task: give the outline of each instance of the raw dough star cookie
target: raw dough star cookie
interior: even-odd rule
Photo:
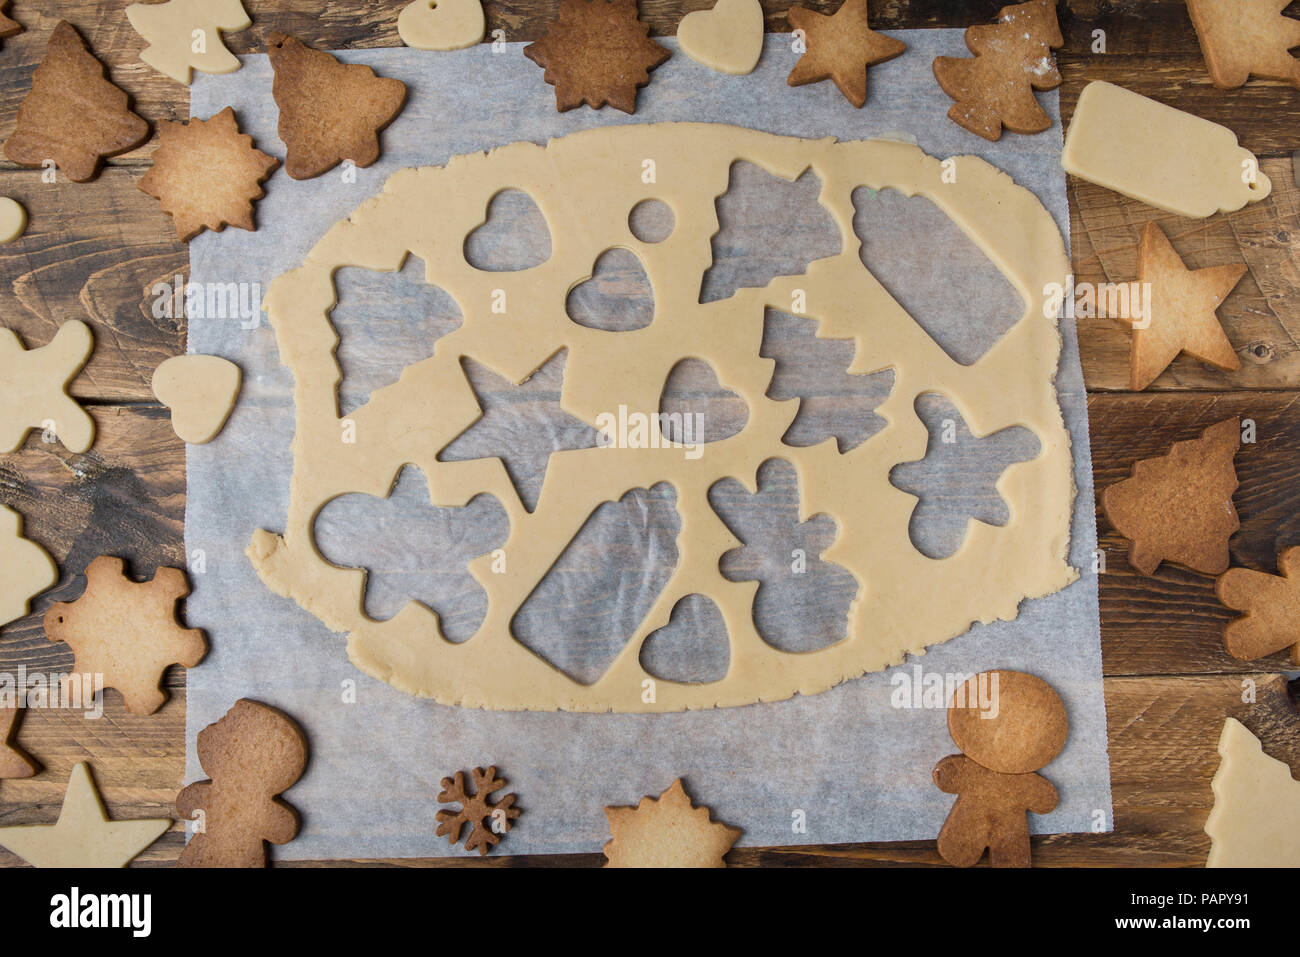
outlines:
[[[207,444],[219,434],[233,409],[241,384],[242,374],[238,366],[221,357],[192,354],[166,359],[156,370],[152,379],[152,390],[156,398],[171,410],[173,430],[184,441],[190,444]]]
[[[725,855],[742,833],[741,829],[712,821],[709,807],[694,807],[679,778],[657,798],[643,797],[637,807],[609,807],[605,809],[612,837],[603,847],[608,868],[725,868]]]
[[[1222,89],[1232,89],[1244,85],[1251,75],[1285,81],[1300,88],[1300,61],[1288,51],[1300,45],[1300,22],[1282,14],[1293,0],[1187,0],[1187,7],[1214,85]]]
[[[671,52],[649,37],[650,26],[638,19],[637,0],[561,0],[558,14],[541,39],[525,47],[523,54],[545,69],[544,80],[554,86],[557,110],[563,112],[585,104],[597,110],[607,104],[628,114],[634,114],[638,89],[649,83],[649,71],[669,58]]]
[[[1224,637],[1225,649],[1238,660],[1252,660],[1263,658],[1291,647],[1293,660],[1300,665],[1300,546],[1282,550],[1276,561],[1280,575],[1275,576],[1243,568],[1231,568],[1216,580],[1216,595],[1226,607],[1245,613],[1226,625]]]
[[[103,65],[93,55],[75,29],[66,21],[59,21],[51,35],[45,56],[33,75],[32,87],[19,108],[16,128],[4,144],[4,156],[24,167],[40,167],[50,159],[75,183],[94,178],[103,158],[126,152],[144,142],[149,134],[148,123],[128,109],[128,95],[105,78]]]
[[[865,104],[867,93],[867,69],[871,66],[897,57],[906,50],[905,43],[872,30],[868,27],[867,0],[845,0],[835,14],[829,16],[801,7],[792,7],[787,15],[792,27],[803,32],[806,50],[787,78],[790,87],[832,79],[839,90],[854,106],[860,108]]]
[[[161,3],[136,3],[127,7],[126,14],[131,25],[148,44],[139,58],[153,68],[184,84],[191,83],[192,69],[211,74],[225,74],[240,69],[240,60],[225,48],[221,33],[243,30],[252,24],[240,0],[167,0]]]
[[[1159,225],[1150,221],[1141,234],[1138,284],[1151,284],[1150,314],[1137,319],[1121,316],[1109,317],[1132,329],[1130,390],[1143,391],[1183,352],[1220,369],[1232,371],[1240,368],[1240,360],[1217,318],[1217,310],[1248,270],[1243,263],[1188,270]]]
[[[485,32],[485,18],[481,0],[413,0],[399,14],[397,26],[400,38],[406,46],[424,50],[447,51],[473,46],[482,40]]]
[[[762,8],[758,0],[719,0],[713,8],[689,13],[680,22],[677,29],[677,39],[682,50],[692,59],[721,73],[736,75],[750,74],[755,68],[762,53],[764,38],[764,20]]]
[[[40,546],[22,536],[22,516],[7,506],[0,505],[0,626],[28,615],[31,599],[54,585],[58,580],[58,570],[48,553]]]
[[[1260,741],[1236,719],[1230,717],[1225,720],[1218,747],[1222,761],[1211,783],[1216,802],[1203,828],[1212,841],[1206,867],[1300,867],[1300,783],[1286,764],[1264,753]]]
[[[190,592],[184,573],[176,568],[158,568],[152,581],[139,584],[126,577],[122,559],[100,556],[85,569],[86,590],[75,602],[53,604],[44,620],[48,640],[69,643],[75,654],[74,673],[65,680],[76,680],[77,673],[103,675],[104,685],[122,693],[128,711],[134,714],[153,714],[169,697],[160,687],[165,668],[175,663],[194,668],[207,653],[207,642],[201,629],[186,629],[177,623],[177,603]]]
[[[49,344],[25,351],[16,334],[7,329],[0,329],[0,453],[14,452],[22,445],[31,430],[40,429],[58,438],[70,452],[81,453],[90,448],[94,437],[94,421],[65,391],[85,364],[94,346],[89,326],[76,319],[63,324]]]
[[[180,241],[186,242],[205,228],[218,231],[229,225],[254,231],[253,201],[266,195],[260,185],[279,164],[279,160],[254,148],[251,136],[240,133],[233,109],[228,107],[206,121],[196,117],[184,123],[161,120],[159,127],[161,144],[152,157],[154,165],[137,184],[140,189],[159,200],[164,211],[172,216]]]
[[[52,825],[19,825],[0,828],[0,845],[39,868],[122,868],[159,838],[173,823],[171,819],[110,820],[92,781],[88,765],[84,762],[74,765],[57,823]]]

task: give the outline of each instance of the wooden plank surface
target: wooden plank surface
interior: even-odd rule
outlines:
[[[1103,320],[1080,321],[1080,345],[1088,387],[1096,484],[1100,489],[1127,475],[1130,464],[1233,414],[1256,419],[1260,441],[1238,454],[1240,530],[1231,542],[1234,564],[1272,571],[1276,547],[1300,543],[1300,425],[1299,270],[1300,200],[1290,156],[1300,124],[1300,91],[1263,80],[1226,93],[1210,85],[1182,0],[1062,0],[1062,109],[1067,121],[1086,81],[1104,78],[1230,126],[1262,159],[1275,191],[1268,202],[1201,221],[1180,220],[1080,181],[1070,181],[1074,267],[1080,281],[1124,281],[1136,277],[1136,240],[1144,223],[1157,219],[1191,267],[1244,261],[1251,270],[1219,311],[1244,367],[1226,374],[1181,357],[1147,394],[1126,394],[1128,335]],[[135,189],[155,142],[114,159],[93,184],[42,183],[39,174],[0,159],[0,194],[18,197],[32,214],[27,236],[0,251],[0,318],[31,346],[43,344],[63,320],[85,318],[97,333],[96,354],[73,388],[95,416],[100,433],[93,451],[79,457],[34,437],[16,454],[0,457],[0,500],[25,514],[28,533],[59,560],[63,578],[29,615],[0,634],[0,671],[67,669],[72,654],[44,639],[39,618],[50,602],[79,594],[81,569],[98,553],[124,554],[139,577],[183,562],[184,452],[148,388],[157,361],[183,350],[183,327],[151,315],[147,287],[185,271],[188,256],[154,201]],[[1114,834],[1054,836],[1037,841],[1035,861],[1048,865],[1200,865],[1209,846],[1201,830],[1208,809],[1218,730],[1226,714],[1238,716],[1274,755],[1300,768],[1296,713],[1279,673],[1289,667],[1284,654],[1256,664],[1235,661],[1222,650],[1221,631],[1231,614],[1214,599],[1211,579],[1165,565],[1150,579],[1128,567],[1124,544],[1101,517],[1098,528],[1109,563],[1099,585],[1116,827]],[[165,815],[182,780],[184,761],[184,674],[175,668],[166,680],[175,698],[153,717],[133,718],[113,691],[98,722],[57,709],[31,712],[19,737],[45,764],[48,772],[28,781],[0,783],[0,824],[54,820],[71,764],[88,758],[113,813],[124,818]],[[64,16],[75,24],[150,121],[188,116],[188,91],[137,60],[143,44],[121,13],[130,0],[16,0],[9,12],[29,28],[0,50],[0,137],[7,136],[54,22]],[[261,52],[272,31],[293,33],[321,48],[394,47],[396,14],[408,0],[246,0],[255,25],[227,39],[235,53]],[[938,864],[932,842],[736,852],[735,864]],[[879,29],[967,25],[992,20],[1001,1],[871,0],[872,22]],[[540,37],[559,0],[487,2],[488,26],[517,41]],[[672,34],[682,13],[711,6],[712,0],[642,0],[642,14],[657,35]],[[145,864],[171,861],[183,843],[175,828],[141,858]],[[488,866],[600,863],[598,854],[573,858],[487,859]],[[763,0],[769,31],[788,30],[787,1]],[[1105,30],[1107,53],[1092,53],[1093,30]],[[1254,682],[1257,703],[1242,703],[1243,682]],[[832,10],[839,0],[816,0],[814,8]]]

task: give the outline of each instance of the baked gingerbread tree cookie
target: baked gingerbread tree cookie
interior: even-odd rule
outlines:
[[[861,108],[865,104],[867,92],[867,70],[870,66],[898,57],[907,47],[902,41],[871,30],[868,25],[867,0],[845,0],[833,15],[825,15],[803,7],[792,7],[787,14],[791,26],[802,34],[805,51],[787,78],[788,85],[797,86],[831,79],[843,95],[856,107]]]
[[[1243,86],[1251,76],[1284,81],[1300,88],[1300,61],[1288,51],[1300,45],[1300,22],[1282,13],[1293,0],[1187,0],[1187,5],[1213,85],[1223,90]]]
[[[938,836],[938,852],[948,863],[960,867],[973,866],[987,850],[993,867],[1028,867],[1032,858],[1026,813],[1047,814],[1057,806],[1058,798],[1054,785],[1037,773],[1059,754],[1068,736],[1068,721],[1064,704],[1049,684],[1034,676],[1014,671],[996,670],[977,674],[956,689],[948,711],[948,731],[962,753],[943,758],[933,772],[934,781],[942,792],[959,795]]]
[[[693,806],[680,777],[657,798],[643,797],[636,807],[607,807],[605,811],[612,836],[603,849],[607,860],[606,867],[615,868],[643,867],[708,868],[725,867],[725,855],[742,833],[741,829],[712,821],[710,808]]]
[[[278,796],[299,780],[307,764],[308,750],[305,736],[297,723],[280,710],[250,699],[241,699],[218,721],[207,726],[197,737],[197,754],[208,779],[189,784],[177,795],[177,813],[182,819],[196,822],[195,832],[176,863],[182,867],[260,868],[266,866],[266,842],[285,845],[297,835],[300,825],[298,812]]]
[[[1224,637],[1225,649],[1238,660],[1255,660],[1291,648],[1293,660],[1300,665],[1300,547],[1291,547],[1280,552],[1277,562],[1280,575],[1275,576],[1243,568],[1229,569],[1216,580],[1216,595],[1225,606],[1244,613],[1226,625]]]
[[[1152,576],[1162,561],[1168,560],[1207,575],[1220,575],[1229,568],[1228,538],[1241,526],[1231,499],[1238,483],[1233,461],[1241,439],[1239,419],[1233,417],[1208,427],[1200,438],[1175,443],[1167,454],[1135,462],[1131,477],[1105,489],[1101,497],[1103,511],[1121,535],[1130,540],[1129,563],[1141,573]]]
[[[268,39],[268,54],[274,74],[272,93],[280,112],[277,131],[287,150],[285,165],[290,178],[302,180],[320,175],[347,159],[359,167],[370,167],[380,156],[379,132],[404,109],[407,91],[404,82],[379,76],[367,65],[342,63],[328,53],[310,48],[296,39],[274,32]]]
[[[125,152],[143,143],[149,134],[148,123],[129,109],[129,96],[105,77],[103,66],[68,22],[60,20],[53,31],[44,57],[33,76],[32,87],[19,108],[16,128],[4,144],[4,156],[24,167],[41,167],[50,159],[74,182],[83,182],[95,177],[103,158]]]
[[[161,145],[153,154],[153,166],[137,184],[140,189],[159,200],[164,211],[172,216],[180,241],[186,242],[204,229],[219,231],[228,225],[251,231],[255,229],[253,202],[265,195],[261,185],[279,164],[279,160],[255,148],[251,136],[240,133],[233,109],[228,107],[206,121],[195,117],[184,123],[163,120],[159,124]]]
[[[174,568],[159,568],[151,581],[137,584],[125,575],[123,559],[101,555],[87,566],[85,594],[73,602],[52,604],[43,621],[48,640],[66,642],[75,651],[75,674],[64,677],[65,682],[85,673],[103,675],[105,687],[116,688],[123,696],[127,710],[133,714],[150,715],[159,709],[169,697],[160,687],[165,670],[174,663],[194,668],[207,653],[207,642],[202,630],[182,627],[177,621],[177,603],[191,592],[184,572]]]
[[[446,836],[449,844],[454,845],[459,841],[462,830],[467,824],[471,829],[464,842],[465,849],[470,851],[478,850],[481,857],[500,841],[500,834],[507,833],[511,828],[511,822],[520,816],[521,810],[514,806],[516,796],[511,792],[492,802],[491,796],[506,786],[506,779],[496,777],[497,769],[491,765],[485,772],[480,766],[472,770],[473,794],[467,789],[464,772],[457,771],[453,777],[442,778],[439,803],[460,804],[459,810],[441,809],[436,814],[438,825],[435,836]]]
[[[554,86],[557,110],[563,112],[585,104],[595,109],[608,105],[629,114],[635,113],[637,90],[649,83],[649,71],[669,58],[671,52],[649,37],[650,26],[638,19],[637,0],[561,0],[557,17],[548,27],[543,37],[524,48],[523,54],[543,68],[545,81]]]
[[[1056,0],[1032,0],[1002,8],[996,24],[972,26],[966,30],[965,41],[974,58],[937,57],[932,69],[943,91],[956,101],[947,116],[963,128],[992,142],[1000,138],[1003,127],[1017,133],[1032,134],[1048,129],[1052,122],[1035,97],[1034,90],[1054,90],[1062,81],[1052,51],[1064,44],[1056,12]]]

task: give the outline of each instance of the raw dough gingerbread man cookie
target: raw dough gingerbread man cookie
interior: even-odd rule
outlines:
[[[91,355],[93,340],[89,326],[78,320],[71,320],[61,326],[49,344],[35,349],[25,350],[16,334],[7,329],[0,329],[0,454],[14,452],[22,445],[31,430],[40,429],[51,438],[57,437],[70,452],[81,453],[90,448],[94,437],[94,421],[65,391]]]
[[[48,553],[39,545],[23,537],[22,516],[5,505],[0,505],[0,627],[29,614],[31,599],[54,585],[58,579],[58,570]]]

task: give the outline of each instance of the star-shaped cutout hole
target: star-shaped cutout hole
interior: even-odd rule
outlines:
[[[1130,388],[1134,391],[1144,391],[1183,351],[1219,369],[1230,371],[1240,369],[1240,360],[1217,316],[1217,310],[1248,270],[1244,263],[1188,270],[1159,225],[1151,221],[1143,230],[1139,254],[1139,294],[1150,283],[1149,315],[1107,316],[1133,328],[1130,364]]]
[[[560,350],[520,384],[513,384],[469,357],[462,358],[462,367],[483,414],[439,452],[437,460],[448,462],[487,458],[500,459],[525,509],[530,512],[535,510],[552,454],[561,451],[596,447],[599,432],[561,408],[560,396],[567,350]]]
[[[801,7],[792,7],[787,14],[791,26],[803,33],[806,50],[787,78],[790,87],[832,79],[843,95],[856,107],[862,107],[866,101],[867,89],[866,72],[869,67],[901,55],[907,47],[902,41],[871,30],[868,25],[867,0],[845,0],[835,14],[829,16]]]

